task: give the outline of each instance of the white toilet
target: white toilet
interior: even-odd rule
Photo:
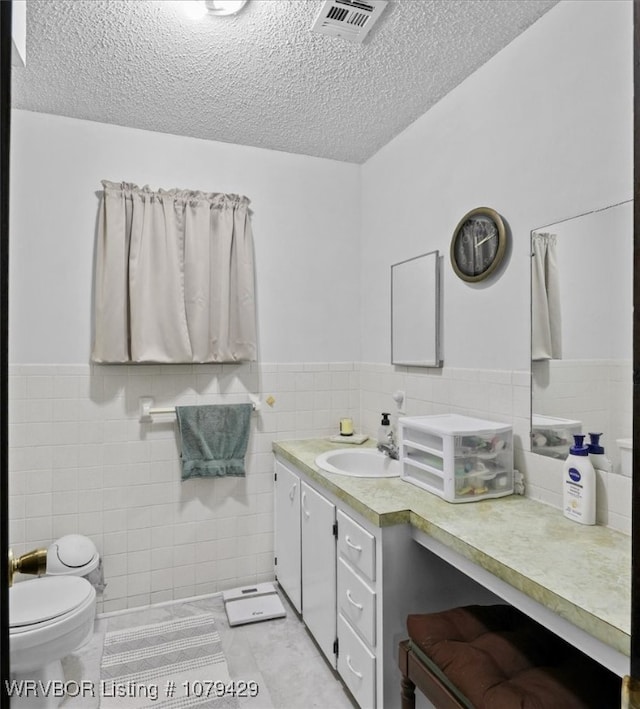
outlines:
[[[30,680],[29,686],[36,688],[27,695],[12,697],[11,706],[58,707],[64,697],[54,690],[50,681],[59,682],[59,687],[65,687],[61,660],[85,643],[92,636],[96,606],[96,590],[84,576],[98,566],[99,558],[93,542],[79,535],[67,535],[51,545],[47,551],[47,575],[14,584],[10,589],[10,659],[12,680]],[[46,697],[43,689],[51,688]]]

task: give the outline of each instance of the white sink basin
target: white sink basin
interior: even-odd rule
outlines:
[[[339,449],[326,452],[318,456],[315,460],[316,466],[325,471],[349,476],[364,477],[396,477],[400,475],[400,463],[375,449],[368,448],[366,449]]]

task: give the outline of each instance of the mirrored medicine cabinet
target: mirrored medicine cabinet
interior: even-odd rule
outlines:
[[[531,399],[531,452],[561,459],[565,459],[574,433],[602,432],[601,442],[616,471],[620,471],[618,440],[631,438],[632,432],[633,200],[628,200],[536,229],[531,234],[531,302],[532,306]]]
[[[419,367],[442,367],[440,351],[440,264],[439,251],[435,250],[431,252],[393,264],[391,270],[391,364]]]

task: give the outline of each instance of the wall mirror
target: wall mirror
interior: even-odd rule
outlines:
[[[532,370],[532,452],[562,459],[566,457],[573,433],[601,432],[604,449],[618,472],[620,463],[618,440],[630,439],[632,435],[633,200],[629,200],[534,230],[531,235]]]
[[[437,250],[391,265],[391,363],[399,365],[429,367],[443,366],[440,357],[440,294],[439,253]]]

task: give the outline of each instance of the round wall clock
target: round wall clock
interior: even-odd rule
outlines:
[[[450,250],[451,263],[456,274],[462,279],[468,282],[476,282],[484,280],[494,272],[504,258],[507,242],[507,235],[504,223],[501,217],[495,210],[483,206],[472,210],[464,215],[454,230]]]

